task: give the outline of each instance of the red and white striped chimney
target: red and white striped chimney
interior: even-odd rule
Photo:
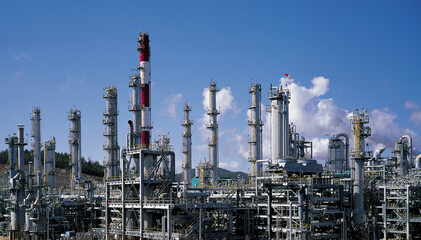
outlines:
[[[150,140],[151,136],[150,132],[152,128],[151,116],[150,95],[151,74],[150,67],[150,55],[149,34],[140,32],[139,37],[137,41],[139,44],[138,50],[139,52],[139,67],[141,82],[141,141],[142,145],[148,148],[150,144]]]

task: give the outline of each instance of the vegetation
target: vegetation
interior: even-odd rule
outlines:
[[[102,177],[104,176],[104,167],[97,161],[92,161],[89,157],[87,162],[82,156],[82,173],[95,176]],[[70,158],[68,153],[63,153],[55,152],[55,160],[56,168],[65,169],[71,170]],[[0,151],[0,164],[8,164],[9,162],[8,150],[3,150],[5,151]],[[33,151],[25,150],[24,154],[25,164],[27,164],[31,161],[33,161]],[[44,150],[41,153],[41,162],[44,163]]]

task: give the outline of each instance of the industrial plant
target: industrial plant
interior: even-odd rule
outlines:
[[[0,231],[10,239],[169,239],[301,239],[421,239],[421,155],[415,156],[411,135],[397,136],[392,156],[382,157],[383,149],[374,153],[367,148],[366,141],[371,136],[370,117],[366,109],[356,108],[350,116],[350,127],[330,137],[328,146],[329,158],[324,165],[313,158],[313,146],[289,120],[291,93],[287,86],[276,85],[264,90],[258,82],[249,86],[250,100],[248,125],[250,129],[248,162],[251,170],[247,178],[220,178],[218,104],[216,96],[219,89],[212,79],[209,86],[208,123],[209,136],[207,160],[194,167],[192,159],[192,127],[194,123],[190,116],[192,109],[188,103],[184,104],[182,122],[182,152],[175,153],[166,134],[154,139],[151,109],[151,82],[150,41],[148,33],[140,32],[138,39],[139,65],[128,81],[132,94],[128,108],[133,118],[121,120],[129,124],[125,143],[119,143],[117,90],[113,85],[104,89],[105,110],[102,117],[105,141],[103,148],[106,157],[103,182],[95,183],[82,175],[82,112],[75,108],[70,109],[67,116],[70,124],[68,139],[71,177],[68,181],[69,189],[58,188],[55,155],[56,138],[41,143],[41,109],[34,106],[31,117],[32,125],[31,129],[33,160],[25,166],[24,152],[27,142],[24,125],[17,125],[17,134],[6,136],[5,141],[9,147],[8,181],[2,192],[1,206],[4,210]],[[270,149],[269,158],[263,158],[263,126],[262,113],[265,109],[270,115]],[[182,154],[183,160],[181,178],[177,178],[175,157]],[[271,104],[262,110],[262,91]],[[41,161],[42,145],[44,150],[44,162]]]

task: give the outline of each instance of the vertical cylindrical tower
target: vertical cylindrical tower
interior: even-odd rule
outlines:
[[[119,174],[119,148],[118,143],[117,120],[118,113],[117,104],[117,92],[116,87],[112,86],[106,88],[103,96],[106,100],[106,109],[103,114],[104,116],[103,124],[105,125],[105,130],[103,135],[105,136],[106,142],[103,148],[106,152],[106,178],[118,176]]]
[[[140,88],[141,84],[140,77],[138,74],[134,74],[131,76],[131,80],[128,87],[132,88],[132,95],[130,104],[129,109],[133,114],[133,120],[131,126],[134,130],[130,132],[130,138],[131,140],[129,144],[127,144],[129,148],[132,147],[137,146],[141,144],[141,131],[140,133],[141,125],[141,93]],[[129,146],[132,145],[134,146]]]
[[[22,177],[26,176],[25,175],[24,158],[24,146],[28,144],[26,142],[25,144],[24,135],[24,125],[20,124],[18,126],[18,168]]]
[[[32,145],[34,152],[34,170],[35,176],[39,172],[41,172],[41,146],[40,125],[40,119],[41,121],[40,114],[40,110],[38,107],[34,107],[33,110],[33,114],[31,118],[32,124],[32,133],[31,135],[33,139]],[[37,182],[38,186],[42,183]]]
[[[290,156],[289,151],[290,151],[289,116],[289,104],[290,94],[288,89],[283,89],[282,86],[280,88],[276,87],[271,87],[268,99],[271,100],[270,110],[271,132],[271,154],[272,160],[281,159],[285,160],[284,157]]]
[[[208,114],[211,122],[206,126],[211,132],[211,136],[210,140],[208,144],[209,148],[209,160],[211,164],[212,168],[212,181],[211,179],[212,184],[216,184],[218,179],[218,173],[217,173],[219,165],[218,147],[218,127],[217,116],[219,113],[216,107],[216,93],[220,90],[216,87],[216,83],[211,80],[209,90],[209,106],[207,114]]]
[[[9,153],[8,151],[9,159],[9,178],[13,178],[15,176],[17,167],[18,151],[17,147],[18,139],[16,136],[10,136],[9,134],[9,137],[5,139],[5,143],[9,145]]]
[[[354,204],[353,219],[354,224],[359,227],[363,229],[366,221],[366,217],[364,207],[364,162],[371,158],[371,152],[365,150],[365,139],[371,135],[371,129],[363,125],[369,123],[369,117],[367,111],[362,109],[361,110],[355,109],[351,117],[351,121],[352,131],[354,143],[354,147],[351,152],[351,158],[353,162],[352,177],[353,175],[354,187],[353,200]]]
[[[192,156],[191,149],[192,144],[191,137],[192,136],[191,129],[191,125],[192,127],[194,121],[190,120],[189,113],[191,110],[191,108],[188,103],[185,103],[184,108],[184,115],[182,124],[181,124],[184,128],[184,130],[182,136],[182,153],[184,154],[183,175],[183,180],[185,184],[189,184],[191,179],[191,154]]]
[[[341,134],[335,135],[329,140],[329,153],[328,166],[329,170],[334,171],[343,171],[347,169],[348,156],[349,148],[349,139],[348,135],[344,133],[339,133]],[[339,138],[341,137],[345,138],[345,144],[344,141]]]
[[[81,142],[81,136],[80,132],[81,128],[80,129],[81,121],[81,114],[80,110],[74,109],[70,109],[70,111],[68,114],[68,119],[71,123],[71,126],[69,130],[70,131],[69,136],[70,151],[72,162],[72,181],[71,183],[73,188],[81,176],[81,158],[80,160],[81,152],[80,146]]]
[[[53,139],[45,142],[44,149],[44,173],[46,185],[51,190],[55,189],[55,150],[56,142],[54,137]]]
[[[150,132],[152,128],[151,115],[151,107],[150,103],[151,95],[150,87],[151,81],[150,51],[149,41],[149,34],[140,32],[137,41],[139,44],[138,50],[139,52],[139,68],[141,83],[141,137],[142,145],[148,148],[150,144],[150,140],[151,136]]]
[[[251,133],[252,137],[249,141],[250,146],[249,151],[249,162],[252,162],[252,172],[253,176],[256,176],[256,173],[261,171],[261,163],[256,163],[256,161],[262,159],[262,129],[263,123],[261,119],[261,84],[255,84],[250,86],[249,93],[252,94],[252,102],[250,108],[249,106],[250,112],[250,117],[249,115],[248,125],[251,126]]]

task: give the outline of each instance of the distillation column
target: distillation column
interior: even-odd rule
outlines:
[[[11,224],[10,228],[11,230],[11,234],[10,238],[14,239],[15,232],[24,230],[25,220],[25,210],[23,207],[23,203],[25,196],[25,185],[26,181],[24,161],[24,146],[28,144],[24,141],[24,125],[18,125],[18,137],[15,143],[16,138],[14,137],[5,140],[8,145],[11,151],[11,164],[16,165],[13,163],[17,160],[17,167],[16,174],[13,175],[10,180],[11,186],[10,190],[11,208],[10,212]],[[14,159],[16,155],[15,150],[17,153],[17,159]]]
[[[49,191],[51,191],[55,189],[55,152],[56,142],[54,137],[53,139],[45,142],[44,149],[45,153],[44,154],[44,173],[46,186],[48,187]]]
[[[68,114],[68,119],[71,123],[70,131],[69,136],[70,151],[72,162],[72,179],[71,184],[72,190],[78,182],[81,177],[82,173],[81,150],[81,114],[80,110],[74,109],[70,109],[70,111]]]
[[[119,174],[119,148],[118,143],[117,120],[118,113],[117,102],[117,92],[116,87],[112,86],[105,89],[103,96],[106,100],[106,109],[103,114],[104,116],[103,124],[105,125],[104,135],[106,139],[106,144],[102,147],[106,153],[106,178],[118,176]]]
[[[279,159],[283,159],[280,161],[285,161],[283,158],[290,156],[289,152],[290,148],[289,129],[289,105],[290,93],[288,89],[283,89],[282,86],[280,88],[271,86],[270,91],[268,98],[271,102],[270,109],[271,133],[271,155],[272,161]]]
[[[210,123],[206,126],[211,132],[211,138],[208,144],[209,148],[209,160],[211,164],[212,170],[212,177],[211,183],[215,185],[218,179],[218,173],[217,173],[219,165],[218,152],[218,127],[217,116],[219,113],[216,108],[216,93],[220,90],[216,87],[216,83],[211,80],[209,90],[209,106],[207,114],[208,114],[210,118]]]
[[[144,147],[149,148],[151,136],[150,132],[152,128],[151,116],[150,95],[151,74],[150,57],[149,34],[140,32],[137,41],[139,44],[138,50],[139,52],[139,66],[138,68],[140,73],[141,87],[141,142]]]
[[[353,199],[354,206],[353,213],[353,222],[355,226],[361,229],[365,229],[366,215],[364,208],[364,162],[372,157],[372,152],[365,150],[365,138],[371,136],[371,127],[365,127],[364,124],[369,124],[369,117],[367,111],[362,109],[361,110],[355,109],[351,117],[351,121],[352,131],[354,143],[354,147],[351,151],[351,158],[353,162],[352,166],[354,186]]]
[[[36,108],[33,108],[33,114],[31,118],[32,124],[32,133],[31,135],[33,139],[32,145],[34,152],[34,172],[36,176],[38,176],[41,172],[41,147],[40,126],[40,110],[38,107],[34,107]],[[39,178],[37,177],[37,186],[42,185],[40,184],[42,183],[38,182]]]
[[[188,103],[185,103],[184,108],[184,116],[182,124],[181,124],[184,128],[184,130],[182,136],[182,153],[184,154],[183,175],[183,180],[186,185],[189,185],[191,178],[191,158],[192,160],[191,154],[192,156],[191,149],[192,143],[191,136],[192,138],[191,128],[192,124],[193,126],[193,122],[194,121],[190,120],[189,113],[191,110],[191,108]]]
[[[250,146],[249,151],[249,160],[252,164],[252,172],[253,176],[257,176],[258,172],[262,171],[262,163],[256,163],[256,161],[262,159],[262,129],[263,123],[261,119],[261,84],[255,84],[250,86],[249,93],[252,94],[252,102],[250,108],[249,106],[250,112],[250,117],[249,115],[248,125],[251,126],[251,132],[252,136],[249,142]]]

